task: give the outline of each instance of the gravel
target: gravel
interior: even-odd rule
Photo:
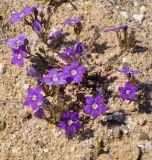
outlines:
[[[0,156],[2,159],[17,160],[24,159],[45,160],[49,159],[54,160],[87,160],[91,159],[104,160],[112,160],[116,159],[127,160],[135,160],[139,159],[143,160],[147,160],[151,159],[152,155],[148,154],[148,150],[152,150],[152,143],[151,139],[152,135],[151,124],[152,114],[149,112],[151,104],[150,99],[146,100],[146,112],[140,112],[140,105],[144,105],[142,102],[143,96],[141,99],[141,104],[134,102],[132,103],[121,100],[118,95],[106,102],[109,109],[106,114],[95,120],[91,120],[85,124],[83,129],[71,139],[66,138],[64,131],[58,129],[55,125],[51,125],[44,120],[39,120],[28,114],[30,109],[23,106],[28,86],[34,86],[35,82],[26,76],[26,66],[22,69],[16,66],[10,64],[11,60],[11,50],[6,47],[7,46],[0,42],[0,91],[0,106],[1,110],[0,115]],[[136,46],[136,51],[132,53],[129,50],[125,56],[125,61],[129,62],[132,68],[140,70],[141,74],[137,76],[137,81],[142,82],[146,82],[151,79],[152,71],[150,66],[152,57],[151,32],[152,27],[151,23],[152,15],[150,12],[152,8],[150,0],[134,1],[115,1],[99,0],[93,1],[76,1],[72,3],[79,9],[75,11],[70,4],[64,4],[57,9],[57,13],[50,18],[53,20],[53,28],[60,28],[59,23],[65,19],[71,17],[76,17],[82,14],[84,15],[84,29],[85,34],[80,35],[80,40],[87,43],[91,40],[92,30],[91,28],[95,25],[103,29],[125,24],[129,24],[129,35],[131,29],[135,30]],[[102,46],[106,42],[106,47],[102,53],[91,53],[92,57],[97,57],[94,61],[90,58],[90,64],[96,64],[102,67],[101,64],[109,62],[109,59],[120,53],[120,49],[118,46],[118,40],[114,32],[108,34],[103,34],[97,41],[98,46]],[[16,26],[5,29],[5,32],[0,30],[1,42],[5,42],[9,38],[13,38],[21,32],[25,32],[30,40],[30,46],[33,52],[37,43],[37,37],[19,22]],[[0,13],[3,18],[2,24],[7,24],[13,10],[17,10],[28,4],[29,6],[33,6],[36,2],[32,0],[23,0],[19,1],[15,0],[10,0],[0,4]],[[114,91],[117,92],[119,86],[123,86],[127,79],[121,74],[115,71],[116,68],[114,68],[111,75],[106,78],[109,84]],[[102,140],[104,145],[103,149],[105,153],[96,155],[96,150],[93,146],[100,140]],[[111,82],[112,77],[119,77],[113,82]],[[66,25],[63,30],[70,31],[70,30]],[[123,62],[123,57],[120,57],[120,62]],[[116,66],[117,68],[121,68],[122,64]],[[71,37],[67,37],[68,41]],[[136,110],[132,110],[135,106]]]

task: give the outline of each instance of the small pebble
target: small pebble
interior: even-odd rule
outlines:
[[[134,3],[135,8],[136,7],[138,6],[138,2],[136,0]]]
[[[0,75],[4,74],[5,72],[5,65],[4,64],[0,64]]]
[[[119,127],[115,127],[113,130],[113,136],[116,138],[120,138],[122,136],[122,132],[120,128]]]
[[[135,20],[136,21],[142,22],[144,19],[144,15],[142,14],[134,14],[133,17]]]
[[[148,141],[148,142],[141,144],[136,145],[139,147],[137,148],[145,149],[149,149],[150,148],[151,150],[152,146],[152,141]]]
[[[145,14],[147,10],[146,6],[141,6],[140,8],[140,12],[141,14]]]
[[[149,140],[149,137],[147,133],[143,132],[142,134],[141,132],[139,139],[142,140]]]
[[[6,103],[6,101],[5,100],[1,100],[0,98],[0,105],[5,105]]]
[[[128,134],[129,132],[129,128],[125,125],[121,127],[121,129],[123,133],[124,134]]]
[[[124,18],[128,19],[129,17],[127,12],[123,11],[119,13],[121,14],[120,15]]]

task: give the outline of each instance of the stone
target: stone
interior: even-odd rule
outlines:
[[[4,130],[5,130],[6,126],[6,122],[4,121],[0,121],[0,132]]]
[[[149,140],[149,137],[147,133],[144,132],[140,134],[139,139],[142,140]]]
[[[123,133],[124,134],[128,134],[129,132],[129,128],[125,125],[124,124],[121,128],[121,129]]]
[[[144,19],[144,15],[142,14],[134,14],[133,17],[135,20],[135,21],[142,22]]]
[[[120,14],[123,18],[128,19],[129,17],[127,12],[123,11],[121,11]]]
[[[151,150],[152,146],[152,141],[148,141],[150,142],[146,142],[145,145],[145,149],[149,149],[150,148]]]
[[[122,136],[122,132],[120,128],[119,127],[115,127],[113,130],[113,136],[116,138],[120,138]]]
[[[141,14],[145,14],[147,10],[146,6],[141,6],[140,8],[140,12]]]
[[[138,2],[136,1],[134,1],[134,6],[137,7],[138,6]]]
[[[4,74],[5,72],[5,65],[4,64],[0,64],[0,75]]]
[[[151,149],[152,147],[152,141],[148,141],[148,142],[140,144],[137,145],[138,148],[143,149]]]
[[[6,101],[5,100],[1,100],[0,98],[0,105],[6,105]]]

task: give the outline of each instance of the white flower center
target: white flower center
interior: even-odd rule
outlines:
[[[77,73],[77,72],[75,69],[71,71],[71,73],[74,77]]]
[[[95,103],[91,106],[95,109],[99,108],[97,107],[99,106]]]
[[[21,59],[22,58],[22,54],[18,54],[17,57],[17,59]]]
[[[37,98],[37,96],[35,94],[33,97],[32,95],[32,99],[34,102]]]
[[[52,80],[55,82],[58,82],[59,80],[59,78],[55,76],[54,76]]]
[[[73,123],[73,121],[72,120],[68,120],[67,124],[70,125],[74,124]]]
[[[126,94],[130,95],[129,94],[132,92],[130,90],[126,90]]]

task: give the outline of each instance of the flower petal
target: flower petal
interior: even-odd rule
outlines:
[[[103,112],[107,111],[108,108],[104,105],[102,104],[103,105],[99,105],[98,110],[99,108],[99,113],[105,113]]]
[[[69,118],[73,121],[79,120],[78,119],[78,112],[72,112],[71,114],[71,118]]]
[[[66,120],[69,120],[71,116],[70,112],[63,112],[62,114],[62,118]]]
[[[95,119],[99,116],[99,110],[97,108],[95,111],[94,109],[91,113],[92,118]]]
[[[92,105],[94,103],[95,99],[93,97],[87,96],[86,99],[87,104]]]
[[[58,125],[59,128],[65,129],[66,127],[66,123],[64,121],[60,121]]]
[[[74,69],[72,68],[76,69],[78,66],[79,65],[77,60],[75,59],[74,59],[71,64],[71,68]]]
[[[104,103],[103,102],[103,98],[101,96],[97,96],[95,99],[95,103],[98,104]]]
[[[75,121],[74,124],[75,125],[77,130],[81,128],[82,127],[82,123],[79,121]]]
[[[75,83],[80,83],[82,80],[82,76],[78,75],[74,77],[73,80]]]
[[[90,114],[92,111],[93,110],[91,105],[87,105],[83,108],[83,112],[87,114]]]
[[[78,74],[82,75],[83,74],[86,72],[86,68],[83,66],[81,66],[77,68]]]

